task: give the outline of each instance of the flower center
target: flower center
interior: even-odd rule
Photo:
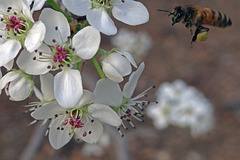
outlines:
[[[79,115],[76,115],[74,114],[70,116],[69,119],[70,120],[65,120],[63,124],[63,125],[67,125],[68,123],[72,126],[71,129],[78,128],[82,128],[84,126],[84,122],[83,124],[82,122]]]
[[[64,63],[67,55],[69,53],[65,51],[67,50],[59,45],[57,45],[56,48],[56,52],[54,56],[53,55],[53,60],[55,63],[59,62],[60,63]]]
[[[0,30],[2,30],[6,31],[6,35],[0,35],[0,37],[5,37],[8,39],[15,39],[19,41],[23,44],[24,44],[25,39],[29,30],[30,30],[34,23],[32,21],[28,20],[26,16],[24,15],[22,11],[18,12],[18,13],[13,10],[12,7],[8,7],[7,11],[6,13],[0,13],[1,14],[2,14],[2,18],[0,18],[1,22],[3,22],[5,25],[0,28]]]
[[[11,16],[8,18],[8,22],[6,22],[6,27],[9,32],[11,28],[12,29],[17,32],[19,30],[23,28],[24,22],[25,21],[22,21],[20,17]]]

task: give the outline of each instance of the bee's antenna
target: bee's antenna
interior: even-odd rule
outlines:
[[[156,11],[160,11],[169,13],[169,15],[167,16],[173,15],[173,12],[171,12],[167,10],[156,9],[158,10]]]

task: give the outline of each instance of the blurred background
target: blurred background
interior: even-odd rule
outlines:
[[[205,0],[149,0],[147,1],[139,0],[147,7],[150,14],[150,21],[146,24],[138,26],[132,27],[115,20],[114,20],[118,29],[126,29],[135,33],[147,35],[146,46],[144,51],[138,59],[138,65],[142,60],[147,65],[140,79],[136,90],[136,94],[153,85],[157,86],[167,81],[171,82],[177,79],[182,79],[189,85],[196,87],[212,104],[214,108],[215,125],[213,130],[206,134],[198,137],[192,137],[190,133],[189,129],[172,126],[162,130],[156,130],[151,119],[146,116],[143,123],[133,122],[137,125],[136,129],[130,129],[124,132],[125,137],[121,138],[115,128],[105,126],[107,133],[102,143],[102,147],[96,147],[93,155],[88,150],[89,147],[73,140],[62,148],[56,151],[50,145],[47,137],[40,137],[43,132],[37,124],[29,126],[29,123],[33,120],[22,106],[37,99],[32,98],[22,102],[11,102],[3,92],[0,99],[0,160],[13,160],[31,156],[25,154],[33,154],[31,159],[38,160],[75,160],[79,159],[92,160],[183,160],[240,160],[240,45],[240,23],[239,14],[240,0],[215,0],[211,1]],[[192,34],[181,24],[171,25],[171,18],[167,16],[167,13],[155,11],[158,9],[172,10],[175,6],[187,4],[196,5],[201,7],[205,7],[218,10],[228,15],[232,21],[232,26],[224,29],[210,26],[209,37],[207,41],[194,43],[192,47],[190,45]],[[90,83],[94,84],[98,78],[97,75],[91,75],[93,68],[89,62],[87,69],[82,73],[88,77],[83,80],[85,88],[91,89],[95,88]],[[101,49],[109,50],[117,45],[113,41],[113,36],[110,37],[102,35]],[[155,101],[155,93],[158,89],[152,89],[146,99],[151,101]],[[36,152],[30,152],[29,149],[34,149],[34,143],[37,148]]]

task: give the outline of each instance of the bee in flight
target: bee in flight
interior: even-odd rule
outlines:
[[[167,10],[161,10],[159,9],[158,11],[168,12],[169,16],[173,16],[172,19],[172,25],[173,25],[180,22],[184,24],[187,29],[191,29],[190,30],[192,34],[192,26],[196,26],[196,30],[193,37],[192,38],[191,44],[197,40],[198,41],[203,41],[207,39],[208,38],[208,34],[209,28],[204,27],[201,25],[208,25],[225,28],[225,27],[233,25],[232,24],[231,19],[225,14],[221,12],[207,8],[205,8],[201,9],[200,7],[196,6],[186,5],[182,5],[184,6],[179,6],[175,7],[173,11],[171,12]]]

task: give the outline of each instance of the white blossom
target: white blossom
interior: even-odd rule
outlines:
[[[27,98],[31,93],[32,92],[34,83],[33,82],[32,77],[27,75],[24,73],[20,71],[12,70],[14,71],[9,72],[2,77],[0,81],[0,87],[1,91],[4,87],[7,95],[9,95],[11,100],[16,101],[21,101]]]
[[[30,8],[21,0],[15,1],[17,0],[0,0],[0,36],[0,50],[1,54],[0,63],[0,67],[6,64],[17,56],[18,53],[22,46],[30,52],[31,52],[38,48],[42,43],[45,35],[46,29],[44,24],[40,21],[38,21],[35,23],[30,12]]]
[[[85,16],[86,14],[86,17],[90,24],[101,32],[107,35],[113,35],[117,33],[117,29],[112,19],[110,18],[109,13],[111,12],[113,16],[114,17],[118,20],[124,23],[131,25],[137,25],[145,23],[149,20],[149,14],[146,8],[142,3],[132,0],[70,0],[72,1],[67,0],[63,0],[63,4],[65,5],[68,10],[74,14],[81,16]]]
[[[47,73],[51,70],[61,69],[62,71],[56,74],[54,78],[54,94],[57,101],[61,106],[65,108],[70,107],[74,107],[79,101],[82,95],[83,90],[82,85],[81,75],[79,71],[73,68],[74,64],[83,60],[91,59],[96,53],[99,47],[100,43],[100,33],[94,28],[90,26],[84,28],[74,35],[72,39],[69,39],[70,33],[70,29],[67,20],[62,13],[47,8],[42,11],[39,19],[43,21],[46,26],[46,35],[44,41],[47,44],[51,46],[51,48],[44,44],[40,48],[34,52],[30,53],[25,50],[22,51],[17,61],[18,66],[24,71],[29,74],[35,75],[39,75]]]
[[[93,103],[93,95],[91,91],[84,90],[83,95],[78,103],[79,104],[72,108],[65,109],[59,106],[57,102],[53,102],[47,103],[37,108],[33,111],[31,115],[34,119],[39,120],[43,120],[45,121],[51,118],[51,122],[49,126],[49,139],[50,143],[54,149],[58,149],[62,147],[70,141],[74,134],[80,141],[80,139],[88,143],[96,143],[102,135],[103,131],[103,127],[101,123],[102,122],[118,127],[121,123],[121,119],[118,116],[112,109],[105,105]]]
[[[133,93],[135,89],[139,78],[143,71],[145,66],[143,62],[134,73],[132,73],[130,77],[128,82],[124,85],[123,91],[121,91],[121,90],[118,83],[114,82],[109,79],[102,79],[97,82],[96,87],[94,91],[95,98],[94,102],[104,104],[109,106],[118,113],[118,114],[122,120],[126,120],[134,129],[135,125],[131,122],[132,118],[142,122],[143,115],[142,111],[143,111],[145,105],[149,104],[149,102],[144,100],[139,100],[143,97],[146,96],[146,92],[150,89],[152,88],[152,87],[146,90],[138,95],[134,97],[132,97]],[[127,129],[123,122],[122,125],[125,129]],[[121,134],[120,130],[119,131]]]
[[[118,51],[111,53],[102,59],[102,67],[103,71],[107,77],[113,81],[118,82],[118,83],[123,81],[123,77],[130,74],[132,71],[131,63],[135,68],[137,67],[136,63],[133,58],[131,54],[127,52],[121,52]]]

